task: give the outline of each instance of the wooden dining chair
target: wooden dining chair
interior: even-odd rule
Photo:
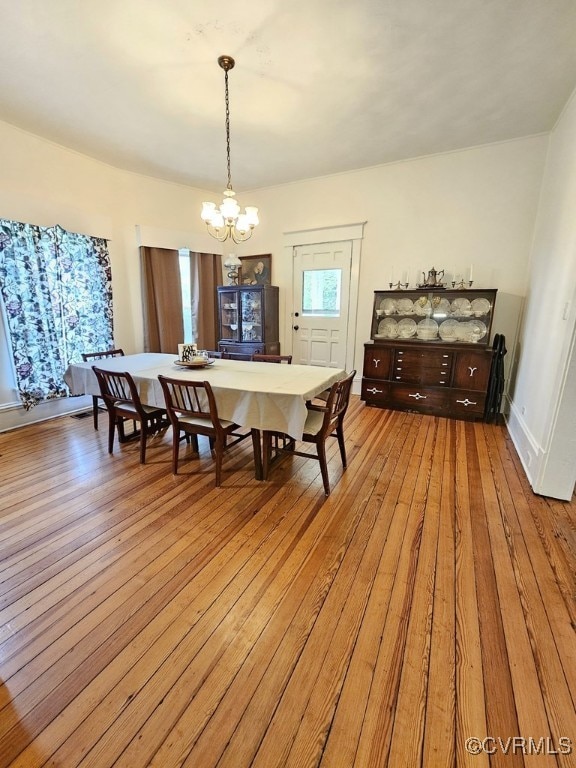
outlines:
[[[127,438],[124,429],[124,420],[131,420],[139,423],[140,451],[140,463],[145,463],[147,437],[169,426],[166,410],[162,408],[142,404],[134,380],[128,372],[114,372],[91,366],[97,378],[102,398],[107,408],[109,420],[108,453],[113,454],[114,435],[117,427],[119,442],[125,442]]]
[[[330,495],[330,487],[326,456],[326,440],[330,437],[335,437],[338,441],[343,468],[347,468],[347,461],[344,436],[344,419],[348,408],[352,383],[357,370],[353,370],[348,376],[336,382],[331,386],[327,400],[325,404],[307,403],[308,413],[301,442],[311,443],[316,446],[316,454],[296,450],[292,447],[278,447],[279,451],[293,454],[306,458],[312,458],[319,461],[326,496]],[[264,433],[265,444],[264,449],[265,462],[270,453],[272,433]],[[265,465],[265,476],[267,468]]]
[[[103,351],[86,353],[82,353],[82,358],[83,362],[105,359],[106,358],[124,356],[124,351],[120,348]],[[102,399],[99,395],[92,395],[93,407],[93,419],[94,429],[98,431],[98,418],[100,407],[100,403]]]
[[[273,363],[284,364],[292,364],[292,355],[282,355],[254,353],[251,357],[252,361]]]
[[[218,488],[221,484],[223,456],[225,451],[250,436],[251,432],[243,433],[235,432],[239,427],[235,423],[220,418],[212,389],[208,381],[188,381],[167,377],[160,375],[158,378],[162,387],[168,416],[173,429],[172,450],[172,463],[173,473],[177,475],[181,433],[191,436],[194,451],[198,451],[198,435],[209,437],[211,450],[215,453],[215,483]]]
[[[226,352],[222,352],[222,358],[225,359],[244,361],[252,361],[252,354],[224,351]]]

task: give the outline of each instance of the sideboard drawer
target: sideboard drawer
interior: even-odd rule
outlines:
[[[466,390],[458,390],[452,389],[447,392],[450,402],[449,407],[451,415],[457,418],[462,417],[471,417],[482,418],[484,414],[486,398],[485,392]]]
[[[391,385],[388,403],[390,407],[405,410],[413,410],[422,413],[433,413],[437,415],[448,415],[450,408],[450,400],[448,391],[429,387],[421,387],[398,384]]]
[[[389,395],[390,385],[388,382],[377,379],[371,379],[363,378],[362,382],[361,399],[370,404],[378,405],[382,407],[386,407]]]

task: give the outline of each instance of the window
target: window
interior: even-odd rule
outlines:
[[[179,261],[181,285],[182,306],[183,314],[184,336],[183,342],[187,344],[197,342],[197,322],[196,311],[193,311],[193,298],[191,280],[191,259],[189,249],[179,249]]]
[[[340,317],[341,269],[322,269],[320,270],[307,270],[303,271],[302,296],[302,314],[312,316],[321,316]]]

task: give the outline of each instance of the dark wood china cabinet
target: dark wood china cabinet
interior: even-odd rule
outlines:
[[[278,287],[269,285],[247,285],[243,286],[217,286],[218,310],[218,331],[219,337],[218,348],[220,352],[232,352],[244,354],[262,353],[267,354],[280,354]]]
[[[375,291],[371,335],[372,341],[365,344],[362,386],[362,399],[369,405],[463,419],[483,419],[492,361],[492,349],[488,346],[497,291],[493,289],[440,290],[432,289]]]

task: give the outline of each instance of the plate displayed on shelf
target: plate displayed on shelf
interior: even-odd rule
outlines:
[[[386,315],[394,314],[397,310],[397,304],[395,300],[390,298],[385,298],[380,304],[380,308],[384,313]]]
[[[412,314],[414,311],[414,306],[413,301],[407,298],[403,298],[396,301],[397,306],[397,311],[402,314]]]
[[[434,309],[433,314],[434,317],[439,316],[448,316],[451,311],[451,306],[450,301],[445,298],[434,297],[433,306]]]
[[[468,299],[461,297],[463,298],[458,298],[452,301],[451,306],[451,310],[453,315],[457,317],[466,317],[472,315],[472,310],[470,301]]]
[[[480,316],[485,315],[489,313],[491,309],[491,305],[489,301],[485,298],[476,298],[471,303],[471,308],[475,316]]]
[[[215,362],[215,359],[209,358],[211,359],[199,361],[182,361],[177,359],[173,362],[180,367],[193,368],[204,368],[211,365]]]
[[[414,336],[417,331],[417,327],[416,323],[413,319],[409,318],[404,318],[398,322],[397,330],[399,338],[410,338]]]
[[[417,315],[422,316],[428,316],[432,314],[432,305],[427,297],[423,296],[414,302],[414,311]]]
[[[417,330],[417,334],[418,338],[425,340],[431,340],[437,338],[438,334],[438,323],[431,318],[427,318],[418,322]]]
[[[381,338],[396,338],[398,334],[398,325],[395,319],[390,318],[386,318],[379,322],[378,329],[378,336]]]
[[[439,335],[442,340],[448,341],[452,341],[456,340],[457,336],[457,328],[459,324],[457,320],[451,319],[447,319],[440,324],[439,329]]]
[[[487,333],[487,327],[484,322],[477,319],[473,319],[475,320],[470,321],[469,325],[472,326],[471,331],[471,340],[474,342],[478,341],[485,337]]]
[[[469,322],[459,323],[456,332],[456,340],[469,343],[478,341],[486,335],[487,331],[485,324],[477,320],[473,320]]]

